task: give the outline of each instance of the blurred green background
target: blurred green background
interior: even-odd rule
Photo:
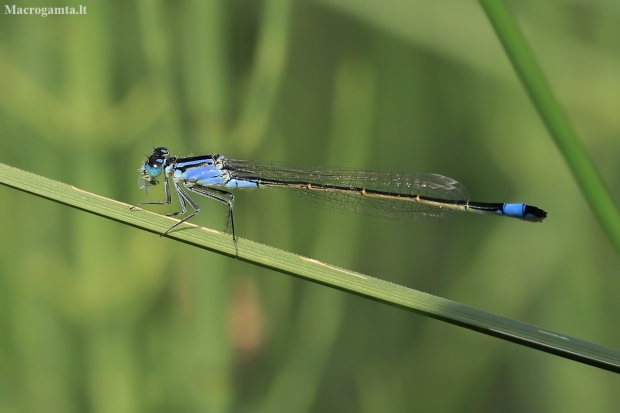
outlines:
[[[406,1],[388,0],[83,1],[87,15],[38,17],[0,14],[0,161],[135,205],[145,198],[137,186],[137,169],[155,144],[179,155],[222,153],[229,157],[271,160],[307,165],[434,172],[453,177],[467,186],[474,201],[527,202],[550,212],[543,225],[466,214],[445,222],[394,224],[334,214],[270,190],[237,193],[236,206],[237,235],[593,342],[619,349],[620,265],[513,72],[480,6],[473,0]],[[617,412],[620,380],[616,375],[210,253],[0,186],[0,412],[521,412]],[[554,89],[613,194],[620,190],[620,3],[612,0],[508,1]],[[192,222],[223,230],[226,208],[199,198],[203,212]],[[54,0],[43,3],[16,1],[16,7],[67,6]],[[161,188],[152,189],[150,199],[163,197]],[[151,210],[171,213],[176,205]]]

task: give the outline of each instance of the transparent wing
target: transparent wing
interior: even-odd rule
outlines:
[[[375,197],[363,195],[359,191],[363,189],[396,195],[419,195],[440,200],[459,201],[466,201],[470,198],[465,187],[455,180],[441,175],[417,173],[384,171],[386,172],[339,169],[304,168],[272,162],[233,160],[227,160],[232,176],[238,179],[254,181],[262,185],[285,189],[290,193],[303,196],[305,200],[326,208],[347,214],[368,216],[389,221],[442,220],[456,211],[414,202],[410,198]],[[329,189],[310,189],[307,184],[324,187]]]

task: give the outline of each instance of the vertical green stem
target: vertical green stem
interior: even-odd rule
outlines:
[[[507,8],[503,0],[479,0],[505,49],[521,81],[547,128],[567,162],[577,182],[580,189],[615,248],[620,255],[620,214],[609,192],[555,97],[542,71],[515,20]]]

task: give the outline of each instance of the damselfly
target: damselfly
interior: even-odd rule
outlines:
[[[157,178],[164,172],[165,201],[146,201],[136,205],[151,204],[171,204],[170,178],[179,199],[181,210],[166,215],[173,216],[187,214],[187,203],[195,210],[170,227],[162,236],[199,213],[200,209],[197,203],[188,195],[187,190],[214,200],[228,206],[226,232],[230,226],[236,249],[236,240],[233,211],[234,195],[228,190],[240,188],[252,189],[263,187],[285,188],[299,194],[307,195],[307,199],[340,212],[357,215],[363,215],[391,221],[436,220],[444,219],[456,211],[472,212],[505,216],[532,222],[542,222],[547,216],[546,212],[536,207],[524,204],[498,203],[486,203],[469,201],[469,196],[464,186],[455,180],[441,175],[417,173],[343,169],[304,168],[273,162],[237,160],[226,158],[222,155],[207,155],[179,158],[170,155],[167,148],[157,147],[139,170],[145,185],[157,185]]]

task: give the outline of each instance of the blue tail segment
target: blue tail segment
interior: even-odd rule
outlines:
[[[546,212],[536,207],[531,206],[524,204],[503,204],[503,214],[512,217],[517,218],[528,221],[535,222],[542,222],[542,220],[546,218],[547,214]]]
[[[507,216],[518,218],[523,218],[525,215],[526,204],[508,204],[504,203],[503,206],[502,211],[497,213],[508,215]]]

